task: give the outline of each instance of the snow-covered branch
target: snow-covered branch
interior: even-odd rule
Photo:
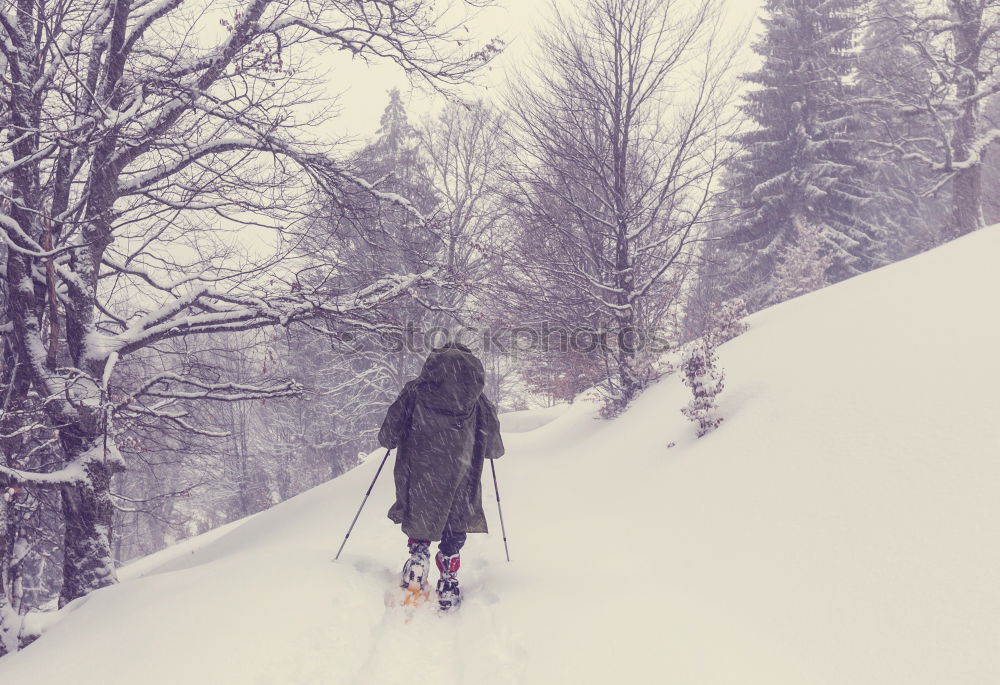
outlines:
[[[95,445],[80,454],[76,459],[55,471],[38,473],[0,465],[0,482],[5,481],[9,484],[39,487],[54,487],[72,485],[86,485],[91,483],[90,467],[97,464],[102,467],[121,468],[124,462],[120,453],[112,440]]]
[[[208,383],[174,373],[161,373],[150,379],[134,394],[135,398],[146,396],[167,399],[197,400],[202,399],[229,402],[247,400],[259,400],[272,398],[291,397],[301,393],[301,385],[293,380],[268,386],[233,383]]]
[[[119,465],[111,421],[121,418],[144,425],[168,425],[178,434],[218,438],[229,433],[200,428],[187,403],[240,406],[243,399],[286,398],[298,391],[291,382],[167,377],[170,340],[281,327],[316,318],[341,329],[378,327],[381,309],[432,279],[428,264],[387,270],[344,290],[314,286],[285,291],[283,259],[295,249],[294,230],[330,197],[345,213],[377,205],[405,213],[409,226],[426,222],[410,199],[356,173],[334,142],[318,143],[305,132],[323,131],[328,109],[319,96],[321,79],[303,69],[317,49],[348,49],[361,58],[394,62],[415,77],[454,85],[488,60],[494,49],[466,50],[458,14],[436,10],[424,0],[332,0],[320,3],[255,0],[211,9],[223,29],[203,32],[204,4],[186,0],[77,0],[56,3],[6,2],[0,12],[0,127],[11,134],[0,143],[0,255],[6,288],[0,289],[5,407],[0,431],[13,446],[0,480],[63,489],[63,604],[113,581],[110,482]],[[238,229],[270,230],[275,254],[253,255],[231,237]],[[27,468],[42,442],[52,468]],[[139,399],[120,405],[125,386],[142,388]],[[122,384],[124,369],[135,375]]]

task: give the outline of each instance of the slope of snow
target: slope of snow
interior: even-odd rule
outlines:
[[[564,413],[570,407],[565,402],[548,407],[529,409],[504,413],[500,417],[501,429],[504,434],[525,432],[532,431],[550,422]]]
[[[769,685],[994,685],[1000,681],[1000,413],[1000,331],[993,302],[1000,289],[1000,228],[991,228],[904,262],[761,312],[750,319],[751,330],[719,351],[727,376],[722,428],[699,441],[679,411],[688,393],[676,377],[664,379],[616,421],[597,421],[593,406],[580,401],[535,429],[507,434],[508,454],[496,463],[513,561],[505,564],[490,483],[484,488],[493,534],[472,537],[462,557],[466,602],[459,614],[443,617],[424,611],[408,623],[381,601],[404,558],[404,538],[384,516],[392,497],[388,465],[339,562],[330,561],[382,457],[379,452],[354,471],[209,538],[141,563],[126,581],[83,599],[35,645],[0,662],[0,682],[156,683],[429,683],[647,683]]]

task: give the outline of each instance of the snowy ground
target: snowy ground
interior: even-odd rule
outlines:
[[[582,404],[509,423],[508,454],[497,463],[513,562],[505,564],[499,531],[472,539],[462,558],[467,601],[460,614],[441,618],[427,611],[408,623],[381,601],[404,558],[403,536],[386,518],[392,479],[385,473],[339,563],[330,562],[381,455],[347,475],[228,529],[166,550],[125,570],[123,583],[84,599],[32,647],[0,662],[0,682],[111,684],[237,683],[472,684],[633,683],[811,685],[994,685],[1000,681],[1000,409],[1000,335],[995,298],[1000,289],[1000,227],[994,227],[913,259],[762,312],[751,319],[751,330],[720,350],[727,377],[722,428],[699,441],[679,412],[688,391],[670,377],[643,395],[627,414],[612,422],[595,421],[593,407]]]

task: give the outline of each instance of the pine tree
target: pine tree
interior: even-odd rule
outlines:
[[[345,269],[351,286],[363,282],[372,275],[421,273],[434,265],[441,242],[427,224],[419,220],[410,209],[392,203],[372,201],[367,213],[342,221],[338,228],[339,238],[344,244],[339,251],[340,260],[351,264]],[[377,132],[372,141],[358,153],[354,161],[357,171],[384,192],[402,196],[423,217],[430,217],[438,203],[417,131],[411,124],[398,89],[392,89]],[[424,333],[443,322],[423,304],[408,298],[391,304],[385,309],[386,327],[383,332],[394,339],[388,341],[381,332],[359,338],[359,345],[369,353],[369,361],[358,360],[359,374],[369,363],[384,367],[380,390],[390,399],[406,381],[416,375],[427,350],[423,349]],[[437,302],[442,298],[440,292],[428,290],[422,294],[428,301]],[[391,350],[387,353],[387,341]]]
[[[985,157],[983,168],[983,182],[985,187],[1000,188],[1000,154],[993,152]],[[987,225],[991,225],[1000,222],[1000,196],[994,193],[987,193],[984,199],[984,218]],[[1000,124],[1000,96],[995,95],[984,103],[984,119],[995,126]]]
[[[373,140],[357,154],[354,164],[362,175],[377,185],[379,190],[399,195],[407,199],[416,210],[425,216],[430,214],[437,203],[417,132],[410,123],[399,89],[393,88],[389,93],[389,101],[380,119],[380,126]],[[371,202],[371,212],[358,223],[360,249],[355,257],[371,262],[371,267],[383,273],[394,272],[407,273],[425,269],[433,254],[434,240],[424,226],[418,226],[412,213],[405,208],[385,203]]]
[[[393,191],[413,190],[414,197],[408,199],[421,205],[434,202],[427,190],[427,176],[426,163],[421,154],[419,138],[416,129],[411,125],[398,87],[389,91],[389,101],[380,119],[380,126],[373,139],[359,154],[356,161],[369,172],[385,178],[386,185]]]
[[[820,226],[824,249],[833,257],[827,278],[833,282],[876,267],[880,230],[865,219],[862,209],[870,194],[859,182],[864,175],[857,142],[858,119],[847,102],[852,87],[849,83],[855,58],[853,54],[854,26],[862,0],[768,0],[764,37],[753,47],[764,59],[761,69],[744,78],[757,86],[746,94],[742,109],[756,127],[736,139],[743,150],[729,172],[727,183],[740,213],[729,248],[743,255],[740,280],[753,284],[755,292],[748,293],[748,304],[755,309],[777,300],[771,288],[778,259],[795,241],[797,220]]]
[[[863,154],[867,162],[865,182],[874,192],[866,208],[865,217],[885,228],[885,239],[881,247],[881,258],[887,262],[897,261],[944,242],[950,202],[950,182],[940,183],[935,174],[924,162],[898,154],[900,139],[926,142],[913,144],[932,157],[936,132],[934,123],[925,118],[905,114],[892,101],[897,98],[907,101],[919,100],[934,76],[916,46],[901,33],[898,18],[913,12],[913,0],[869,0],[866,14],[870,18],[860,35],[857,62],[856,92],[861,101],[865,135]]]
[[[377,321],[297,329],[272,345],[275,354],[291,376],[302,380],[303,397],[272,406],[265,449],[296,468],[328,462],[327,476],[338,475],[370,447],[373,428],[377,428],[386,408],[405,382],[416,376],[425,356],[426,331],[437,324],[433,308],[441,300],[437,286],[408,290],[405,296],[382,304]],[[428,224],[438,205],[418,133],[411,124],[400,91],[392,89],[374,137],[351,158],[351,172],[373,186],[381,195],[377,198],[347,187],[324,202],[323,212],[303,229],[297,254],[307,265],[296,278],[335,297],[353,293],[374,280],[425,273],[438,263],[441,241]],[[299,484],[279,467],[275,477],[279,492],[298,490]]]

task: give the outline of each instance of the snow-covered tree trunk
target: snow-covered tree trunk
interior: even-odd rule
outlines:
[[[0,657],[17,650],[19,635],[20,617],[12,605],[10,577],[10,564],[11,560],[13,527],[11,519],[11,493],[9,488],[0,485]]]
[[[21,617],[15,612],[8,599],[4,596],[0,596],[0,658],[17,650],[19,645]]]
[[[117,577],[111,543],[113,508],[110,492],[111,477],[120,463],[117,459],[107,463],[92,458],[85,467],[87,477],[82,484],[63,486],[61,492],[65,528],[63,550],[63,585],[60,593],[59,604],[64,605],[95,590],[117,582]],[[100,441],[88,445],[85,451],[90,454],[104,451]]]

